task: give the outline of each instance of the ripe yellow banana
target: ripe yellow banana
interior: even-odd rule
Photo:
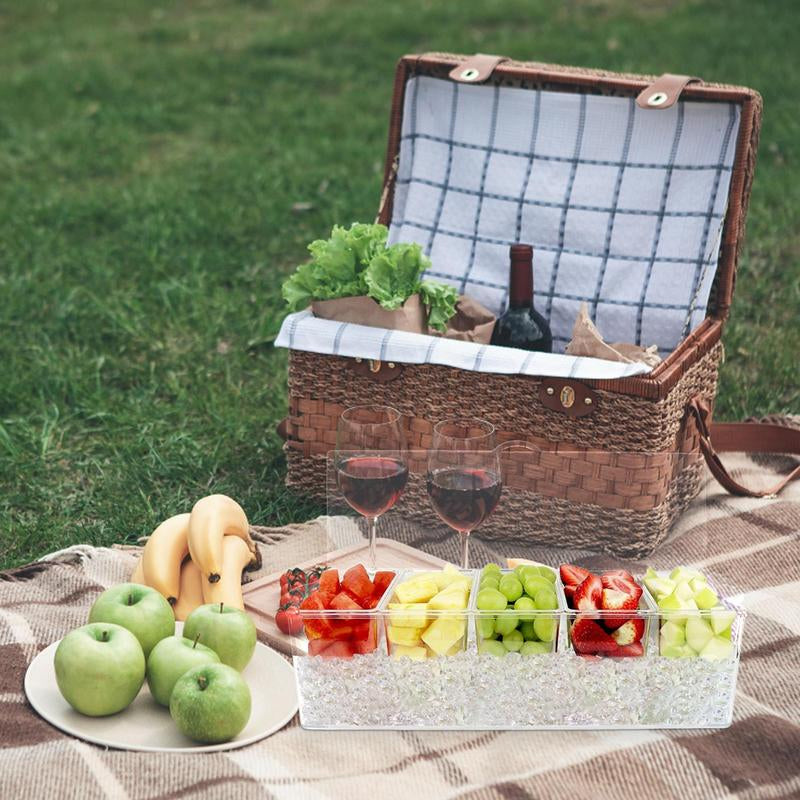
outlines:
[[[137,562],[133,572],[130,578],[130,582],[140,584],[145,584],[143,566],[143,557],[140,557]]]
[[[213,583],[202,581],[202,594],[204,603],[222,603],[244,610],[241,582],[242,570],[252,561],[252,554],[246,544],[241,538],[234,536],[225,536],[222,543],[223,552],[220,579]]]
[[[223,541],[227,534],[239,538],[247,545],[252,560],[257,559],[257,550],[249,535],[249,524],[245,513],[238,503],[225,495],[212,495],[199,500],[193,507],[189,523],[188,544],[191,558],[198,566],[207,582],[214,583],[220,580],[223,568]]]
[[[176,620],[184,621],[192,611],[204,603],[202,588],[204,583],[200,568],[188,557],[181,566],[180,581],[180,588],[177,601],[173,607]]]
[[[175,515],[161,523],[150,536],[145,546],[142,559],[144,582],[161,593],[173,606],[179,596],[181,564],[188,552],[188,536],[190,513]]]

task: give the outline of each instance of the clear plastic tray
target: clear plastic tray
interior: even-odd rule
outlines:
[[[568,608],[560,580],[556,581],[559,610],[530,612],[557,619],[558,628],[552,652],[527,656],[512,651],[502,658],[478,651],[479,621],[492,613],[479,611],[475,605],[480,572],[473,569],[469,605],[466,610],[427,612],[430,618],[456,620],[463,623],[464,640],[441,656],[424,658],[398,657],[386,631],[392,620],[389,607],[396,585],[411,573],[400,570],[375,609],[345,613],[334,611],[303,612],[304,621],[361,626],[363,647],[342,647],[344,657],[305,656],[305,643],[298,643],[293,660],[298,690],[301,726],[311,729],[417,729],[422,730],[531,729],[702,728],[725,727],[731,724],[745,612],[722,598],[723,605],[733,617],[730,629],[730,655],[717,661],[699,657],[672,658],[660,655],[659,636],[662,626],[677,616],[709,620],[715,611],[661,612],[645,587],[636,616],[645,622],[642,656],[631,658],[586,656],[576,653],[570,641],[570,628],[577,619],[610,612],[579,612]]]

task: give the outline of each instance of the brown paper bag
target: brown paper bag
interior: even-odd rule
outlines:
[[[427,327],[427,310],[418,294],[414,294],[397,310],[386,310],[369,296],[357,296],[312,302],[312,312],[319,318],[369,326],[400,330],[486,344],[490,341],[495,322],[495,316],[473,298],[461,296],[456,305],[456,314],[449,320],[447,329],[444,334]]]
[[[575,356],[585,356],[626,363],[642,362],[652,367],[657,365],[662,361],[658,354],[656,345],[645,348],[629,343],[606,343],[589,316],[587,304],[583,301],[574,325],[572,338],[565,348],[565,353]]]
[[[490,342],[496,320],[495,316],[488,310],[475,300],[466,296],[461,296],[456,305],[456,313],[448,322],[447,328],[444,334],[432,330],[428,331],[433,335],[440,335],[446,338],[487,344]]]
[[[419,333],[427,333],[427,311],[417,293],[408,298],[402,306],[395,310],[386,310],[369,296],[356,296],[311,302],[314,315],[321,318],[369,326],[393,329]]]

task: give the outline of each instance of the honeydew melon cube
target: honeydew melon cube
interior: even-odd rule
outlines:
[[[688,645],[684,644],[680,645],[676,644],[666,646],[662,644],[660,651],[662,656],[670,658],[681,658],[694,657],[695,653]]]
[[[392,644],[411,647],[419,645],[424,628],[396,627],[390,624],[387,628],[387,637]]]
[[[675,586],[674,593],[682,602],[694,597],[694,593],[688,581],[681,581]]]
[[[709,622],[698,616],[688,617],[686,624],[686,643],[691,647],[694,652],[698,653],[702,652],[711,639],[714,638],[714,632]]]
[[[715,635],[720,636],[726,634],[729,639],[731,635],[731,627],[736,616],[735,612],[720,605],[719,610],[715,609],[709,616],[709,620]]]
[[[466,622],[460,617],[455,618],[446,616],[441,616],[432,623],[421,635],[420,639],[438,655],[444,655],[465,635]]]
[[[709,586],[705,585],[702,589],[694,593],[693,599],[699,609],[710,609],[715,607],[719,601],[717,594]]]
[[[667,578],[662,578],[656,575],[656,576],[644,578],[644,582],[647,588],[656,599],[672,593],[675,587],[675,583]]]
[[[692,598],[686,600],[682,600],[676,596],[675,591],[667,596],[663,597],[658,600],[658,607],[665,612],[665,618],[679,624],[685,623],[686,619],[686,615],[681,615],[675,612],[683,610],[696,610],[697,607]]]
[[[427,613],[428,607],[428,603],[388,603],[389,615],[389,621],[392,626],[398,628],[402,627],[407,628],[424,628],[428,623],[428,618]]]
[[[439,586],[431,579],[420,576],[403,582],[397,585],[395,589],[395,594],[398,601],[402,603],[422,603],[426,602],[439,592]]]
[[[689,582],[692,589],[695,593],[702,590],[703,588],[707,586],[707,580],[704,578],[692,578]]]
[[[392,650],[392,654],[394,658],[406,657],[418,661],[426,660],[428,656],[427,649],[423,646],[413,646],[395,645]]]
[[[669,645],[682,646],[686,641],[685,626],[677,623],[672,620],[668,620],[661,628],[660,634],[662,649],[664,645]]]
[[[680,566],[673,569],[669,574],[669,578],[677,583],[678,582],[686,580],[687,581],[693,578],[704,578],[703,574],[697,570],[683,566]]]
[[[435,595],[427,604],[429,609],[434,610],[461,610],[466,609],[468,602],[468,590],[458,587],[448,587]]]
[[[652,578],[657,578],[658,574],[656,570],[652,567],[648,567],[645,573],[644,577],[645,579]]]
[[[700,657],[711,660],[724,660],[730,658],[733,653],[733,646],[730,640],[719,636],[714,636],[708,642],[700,653]]]

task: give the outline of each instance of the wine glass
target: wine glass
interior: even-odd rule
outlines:
[[[407,452],[401,414],[393,408],[382,405],[369,404],[354,406],[344,411],[338,421],[335,466],[337,484],[349,506],[367,519],[369,531],[369,556],[372,569],[376,569],[376,533],[378,517],[393,507],[403,492],[408,479]]]
[[[432,447],[428,456],[427,490],[435,511],[444,522],[462,535],[462,568],[468,569],[469,553],[469,536],[494,510],[500,498],[502,487],[499,455],[495,443],[495,428],[491,423],[474,417],[441,421],[434,426]]]

